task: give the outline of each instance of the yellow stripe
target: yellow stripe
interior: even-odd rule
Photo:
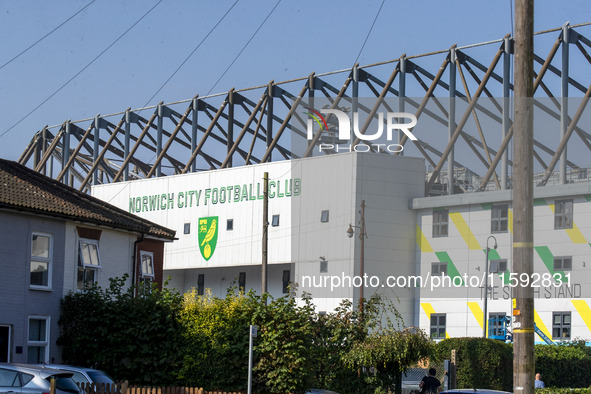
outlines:
[[[417,223],[416,228],[416,241],[422,253],[431,253],[434,251],[433,250],[426,237],[422,231],[419,225]]]
[[[478,323],[481,329],[483,328],[483,312],[478,302],[467,302],[467,304],[471,311],[474,317]]]
[[[567,229],[565,230],[571,239],[573,243],[578,244],[583,244],[587,243],[587,242],[585,238],[575,223],[573,223],[573,228],[571,229]]]
[[[512,210],[510,209],[508,209],[508,228],[511,234],[512,232],[513,234],[513,217]]]
[[[575,244],[584,244],[588,242],[586,240],[582,233],[574,222],[573,223],[573,228],[571,229],[565,229],[565,230],[567,234],[571,239],[571,241]],[[553,213],[555,213],[555,206],[556,205],[552,204],[547,205],[549,206]]]
[[[460,212],[450,212],[449,215],[470,250],[479,250],[481,249],[480,245],[473,234]]]
[[[552,338],[551,334],[547,328],[539,315],[535,309],[534,310],[534,320],[535,324],[548,338]]]
[[[513,329],[513,333],[534,333],[534,329],[532,328],[525,328],[521,329]]]
[[[533,242],[514,242],[513,244],[513,248],[533,248],[534,245]]]
[[[579,314],[591,332],[591,309],[585,300],[571,300],[571,301],[577,310]]]

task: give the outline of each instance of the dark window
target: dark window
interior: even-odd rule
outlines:
[[[498,205],[492,206],[491,211],[491,233],[503,233],[508,231],[508,205]]]
[[[568,229],[573,228],[573,200],[562,200],[555,202],[555,229]]]
[[[239,275],[239,279],[238,281],[239,291],[245,292],[245,284],[246,276],[246,272],[240,272]]]
[[[200,295],[204,295],[204,274],[198,274],[197,287],[197,294]]]
[[[506,313],[502,312],[497,313],[489,313],[489,326],[488,328],[489,332],[489,336],[504,336],[503,330]]]
[[[439,276],[443,274],[444,275],[448,274],[447,273],[447,263],[445,262],[435,262],[437,263],[432,263],[432,267],[431,274]]]
[[[273,215],[272,218],[272,226],[275,227],[279,226],[279,221],[280,215],[276,214],[278,215]]]
[[[321,260],[320,263],[320,273],[327,273],[328,269],[328,261],[326,260]]]
[[[233,229],[233,219],[227,219],[227,231],[232,231]]]
[[[491,260],[489,263],[489,272],[492,273],[503,273],[507,271],[507,261],[508,260],[505,259],[501,260]]]
[[[329,221],[329,210],[323,210],[321,213],[321,222],[324,223],[330,222]]]
[[[448,237],[448,223],[449,219],[447,210],[438,210],[433,212],[433,228],[432,237]]]
[[[289,292],[290,276],[290,270],[285,270],[283,271],[282,282],[282,292],[283,294],[287,294]]]
[[[436,314],[432,313],[430,317],[430,334],[431,338],[436,339],[445,339],[446,325],[446,314]]]
[[[568,271],[572,270],[572,257],[568,256],[565,256],[561,257],[555,257],[554,260],[554,271]]]
[[[190,234],[190,223],[184,223],[184,234]]]
[[[570,339],[571,335],[571,312],[553,312],[552,337],[557,340],[564,339]]]

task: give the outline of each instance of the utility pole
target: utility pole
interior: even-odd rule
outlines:
[[[518,277],[525,274],[530,279],[533,273],[533,75],[533,26],[534,0],[516,0],[515,4],[514,81],[514,130],[513,191],[513,268]],[[528,286],[519,285],[513,290],[516,299],[513,314],[515,318],[513,329],[514,340],[513,392],[520,394],[534,394],[534,318],[533,289],[527,280]]]
[[[263,224],[262,247],[262,266],[261,289],[261,294],[263,298],[266,305],[266,299],[264,298],[264,294],[267,293],[267,279],[268,237],[268,199],[269,179],[268,172],[264,172],[263,201]]]

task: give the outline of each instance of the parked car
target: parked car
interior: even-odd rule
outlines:
[[[108,375],[104,372],[96,369],[90,368],[73,366],[61,364],[44,364],[43,366],[47,368],[57,369],[69,372],[73,374],[72,378],[76,383],[81,384],[79,383],[88,384],[88,383],[103,384],[101,383],[114,385],[115,383],[113,379]]]
[[[56,394],[79,394],[80,390],[76,384],[72,379],[72,373],[49,368],[32,365],[8,363],[0,363],[0,393],[44,394],[49,394],[51,381],[54,377],[56,382]]]

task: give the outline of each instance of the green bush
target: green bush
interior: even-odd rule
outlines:
[[[591,348],[587,347],[584,342],[568,342],[559,344],[557,346],[541,345],[535,345],[536,365],[536,372],[542,373],[542,378],[546,386],[559,387],[587,387],[591,386]]]
[[[452,348],[457,350],[456,360],[457,388],[483,388],[508,391],[512,391],[513,383],[513,353],[511,345],[497,340],[471,337],[469,338],[452,338],[441,341],[435,347],[435,355],[437,359],[441,360],[450,358]]]
[[[591,394],[591,388],[558,388],[550,387],[552,388],[537,389],[535,390],[536,394],[587,394]]]

